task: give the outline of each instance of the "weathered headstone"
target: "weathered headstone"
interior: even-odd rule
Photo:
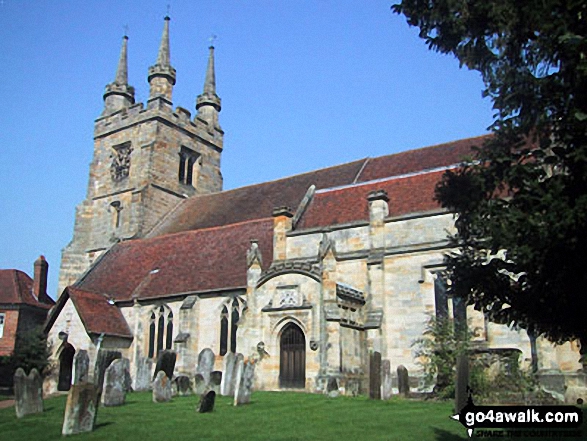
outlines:
[[[88,383],[89,379],[89,368],[90,362],[89,357],[87,351],[82,349],[77,352],[74,357],[73,365],[72,380],[72,384]]]
[[[210,378],[209,389],[214,391],[217,394],[221,393],[220,392],[221,383],[222,379],[222,372],[220,371],[212,371],[210,374]]]
[[[100,394],[102,390],[105,372],[108,367],[114,360],[122,358],[121,352],[117,351],[103,350],[101,348],[98,352],[97,358],[94,370],[94,383],[97,387]]]
[[[111,364],[106,370],[104,383],[103,387],[102,402],[105,406],[119,406],[125,404],[126,392],[125,386],[126,380],[126,374],[129,368],[129,360],[124,358],[113,361]]]
[[[152,379],[152,371],[153,363],[151,359],[147,358],[139,358],[136,363],[136,368],[135,383],[134,390],[139,391],[146,391],[151,389]]]
[[[223,368],[221,384],[220,393],[224,396],[232,396],[234,393],[234,369],[236,360],[236,356],[233,352],[229,352],[224,356],[223,363]]]
[[[254,361],[239,361],[238,364],[235,388],[234,405],[246,404],[250,402],[252,392],[253,388],[255,365]]]
[[[173,378],[173,374],[175,366],[177,355],[175,351],[168,350],[164,350],[159,353],[157,360],[153,378],[155,378],[159,371],[164,371],[169,379]]]
[[[455,412],[458,413],[467,405],[468,397],[469,371],[469,360],[467,354],[458,354],[456,362],[456,372],[455,395]]]
[[[381,353],[374,351],[376,352],[371,353],[370,360],[369,383],[369,396],[371,399],[380,400],[381,398]]]
[[[399,394],[405,397],[409,397],[410,393],[409,378],[409,374],[407,369],[404,365],[399,365],[397,369],[398,385],[398,390]]]
[[[197,395],[201,395],[206,391],[207,387],[204,378],[201,374],[196,374],[195,377],[195,394]]]
[[[172,380],[168,377],[164,371],[159,371],[152,385],[152,392],[153,402],[159,403],[171,401],[173,391],[172,386]]]
[[[184,375],[178,375],[174,380],[175,387],[179,396],[187,396],[192,394],[192,389],[190,380],[188,376]]]
[[[335,377],[329,377],[328,380],[327,384],[326,391],[329,397],[334,398],[339,396],[339,388],[337,380]]]
[[[201,375],[204,379],[206,385],[208,385],[210,381],[210,373],[214,370],[215,356],[212,350],[208,348],[204,348],[200,353],[198,357],[198,363],[196,373]]]
[[[392,388],[391,367],[390,360],[386,359],[382,360],[381,371],[381,400],[390,400],[392,393]]]
[[[98,387],[94,384],[90,383],[83,383],[72,385],[69,392],[66,405],[62,430],[62,435],[70,435],[85,432],[89,432],[93,431],[98,409],[100,395],[98,391]]]
[[[18,419],[30,414],[43,413],[42,383],[42,379],[36,368],[32,369],[28,376],[27,376],[22,368],[18,368],[14,375],[14,385],[15,405],[16,415]]]
[[[216,392],[212,390],[208,390],[205,394],[201,394],[198,410],[199,413],[204,413],[211,412],[214,408]]]

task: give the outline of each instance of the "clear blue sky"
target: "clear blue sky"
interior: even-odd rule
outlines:
[[[261,182],[369,156],[378,156],[483,134],[492,121],[491,103],[480,96],[483,86],[478,73],[460,69],[456,59],[430,52],[413,27],[409,28],[403,17],[390,13],[391,0],[173,0],[170,7],[171,63],[178,70],[173,102],[194,112],[195,98],[203,89],[209,35],[215,34],[217,89],[223,105],[220,122],[226,134],[222,161],[225,189]],[[18,268],[32,275],[33,260],[44,253],[50,265],[49,294],[55,298],[62,249],[72,238],[75,206],[84,200],[93,148],[93,121],[102,111],[104,86],[114,79],[125,24],[129,29],[129,82],[137,89],[136,100],[144,102],[148,95],[147,70],[155,61],[168,1],[4,0],[0,2],[0,260],[0,268]]]

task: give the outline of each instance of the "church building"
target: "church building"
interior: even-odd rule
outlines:
[[[412,344],[423,335],[430,315],[447,314],[469,325],[478,348],[519,350],[526,365],[534,359],[540,372],[572,373],[581,368],[576,344],[554,346],[540,339],[531,341],[525,331],[487,322],[482,314],[447,296],[442,276],[443,255],[451,249],[447,236],[454,231],[454,217],[434,201],[434,189],[445,170],[457,167],[485,137],[474,138],[375,158],[368,158],[277,180],[224,191],[221,167],[224,133],[220,125],[221,101],[216,91],[214,46],[210,49],[203,90],[195,102],[195,117],[184,107],[174,107],[172,94],[177,74],[170,61],[169,20],[166,16],[158,56],[148,71],[150,94],[146,103],[135,103],[134,91],[127,78],[127,40],[124,36],[115,80],[105,87],[103,113],[95,120],[94,147],[86,199],[77,207],[73,238],[63,251],[59,281],[61,293],[45,324],[57,368],[44,384],[47,391],[68,390],[75,351],[86,350],[94,363],[99,349],[117,350],[130,360],[134,389],[140,389],[139,376],[151,374],[158,352],[169,348],[177,352],[176,374],[194,375],[199,352],[208,347],[216,353],[216,369],[221,371],[224,356],[231,352],[259,358],[254,377],[257,390],[303,389],[309,392],[324,391],[328,378],[335,377],[342,390],[349,394],[366,391],[370,352],[377,351],[390,362],[393,373],[400,364],[408,368],[414,390],[421,384],[422,369]]]

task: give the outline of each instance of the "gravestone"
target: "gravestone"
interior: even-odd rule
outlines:
[[[62,430],[62,435],[70,435],[85,432],[89,432],[93,431],[94,426],[96,419],[100,397],[98,388],[95,384],[89,383],[82,383],[71,386],[67,399]]]
[[[392,388],[391,367],[390,360],[384,359],[386,360],[382,360],[381,375],[381,400],[390,400],[392,393]]]
[[[152,379],[152,373],[153,363],[151,359],[147,358],[139,358],[136,364],[136,368],[135,383],[134,390],[139,391],[146,391],[151,389]]]
[[[214,370],[215,356],[212,350],[208,348],[204,348],[200,353],[198,357],[198,363],[196,373],[201,375],[204,379],[206,386],[210,383],[210,373]]]
[[[339,395],[339,388],[337,380],[335,377],[329,377],[328,380],[327,384],[326,391],[329,397],[334,398],[338,397]]]
[[[124,358],[113,361],[111,364],[106,370],[104,383],[103,387],[102,402],[105,406],[119,406],[125,404],[126,392],[125,386],[126,380],[126,374],[129,368],[129,360]]]
[[[381,398],[381,354],[376,351],[370,354],[369,386],[369,396],[371,399],[380,400]]]
[[[216,394],[214,390],[210,390],[201,395],[198,410],[199,413],[204,413],[211,412],[214,408],[215,398]]]
[[[89,367],[90,363],[89,358],[87,351],[82,349],[77,352],[74,357],[72,375],[72,384],[87,383],[89,380]]]
[[[469,360],[467,354],[458,354],[456,362],[456,372],[455,395],[455,412],[458,413],[467,405],[468,397],[469,371]]]
[[[210,378],[209,389],[214,391],[217,394],[221,393],[220,392],[221,383],[222,379],[222,372],[220,371],[212,371],[210,374]]]
[[[27,376],[22,368],[18,368],[14,375],[14,385],[15,409],[17,418],[21,418],[28,414],[43,413],[42,383],[42,379],[36,368],[32,369],[28,376]]]
[[[153,378],[155,378],[159,371],[164,371],[168,378],[172,380],[176,361],[177,355],[175,351],[169,350],[164,350],[159,353],[157,360]]]
[[[184,375],[179,375],[173,380],[176,389],[179,396],[188,396],[192,394],[192,389],[190,380],[188,376]]]
[[[399,394],[405,397],[409,397],[410,393],[409,379],[409,375],[408,371],[406,367],[401,365],[397,367],[398,386],[398,390]]]
[[[195,394],[197,395],[201,395],[206,391],[207,387],[204,378],[201,374],[196,374],[195,377]]]
[[[152,385],[152,396],[153,402],[159,403],[166,402],[170,401],[172,397],[173,392],[171,379],[167,376],[165,372],[161,370],[157,374],[155,379]]]
[[[250,401],[253,388],[255,365],[255,363],[251,361],[240,361],[239,359],[237,370],[235,388],[234,405],[248,404]]]
[[[100,349],[98,352],[97,358],[94,370],[94,382],[98,389],[98,393],[101,393],[103,386],[105,372],[108,367],[114,360],[122,358],[121,352],[117,351],[104,350]]]
[[[236,356],[233,352],[229,352],[224,356],[223,363],[223,368],[221,384],[220,391],[221,395],[226,396],[232,396],[234,393],[234,369],[236,360]]]

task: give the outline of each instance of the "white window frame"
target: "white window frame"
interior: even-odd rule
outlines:
[[[6,314],[4,313],[0,313],[0,338],[4,337],[3,336],[3,331],[5,322]]]

